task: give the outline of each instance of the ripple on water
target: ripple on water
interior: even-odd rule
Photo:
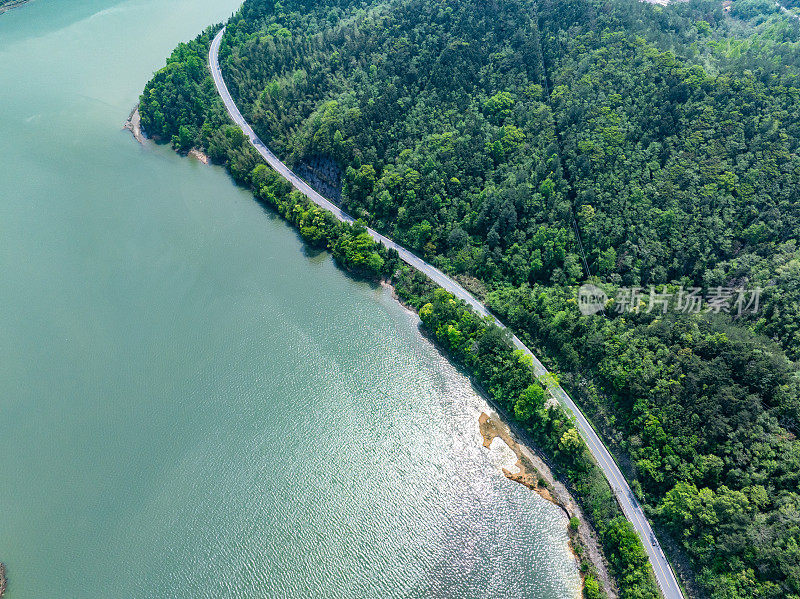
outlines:
[[[483,448],[477,418],[487,407],[467,381],[417,331],[417,321],[382,289],[348,279],[325,254],[306,255],[296,233],[268,214],[222,172],[178,157],[164,147],[142,148],[120,129],[143,85],[176,44],[234,11],[240,0],[38,0],[0,18],[0,87],[3,91],[0,194],[2,209],[0,312],[0,379],[5,383],[0,403],[0,558],[10,569],[9,599],[37,599],[54,597],[186,599],[465,597],[564,599],[576,596],[577,569],[566,547],[566,527],[559,509],[502,475],[507,453]]]
[[[506,446],[483,448],[477,420],[487,406],[466,380],[414,329],[413,321],[380,297],[380,305],[394,320],[371,322],[373,335],[392,334],[384,344],[373,344],[370,337],[353,339],[346,351],[333,352],[326,342],[317,340],[286,352],[303,352],[309,358],[283,377],[249,389],[250,397],[231,406],[242,413],[189,453],[163,477],[165,487],[147,512],[170,511],[173,519],[156,530],[143,524],[141,532],[153,542],[153,554],[168,561],[148,564],[149,574],[137,580],[138,596],[149,597],[486,597],[567,598],[576,595],[577,572],[566,546],[566,527],[561,510],[501,475],[500,466],[513,466],[514,455]],[[172,497],[191,488],[187,503],[175,506]],[[308,395],[308,381],[316,381],[315,395]]]

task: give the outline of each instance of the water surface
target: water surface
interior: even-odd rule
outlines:
[[[558,599],[575,596],[578,574],[566,546],[565,522],[557,508],[503,477],[498,467],[509,455],[481,448],[476,418],[486,406],[467,381],[419,334],[416,318],[393,301],[386,290],[346,277],[325,254],[309,253],[289,227],[260,208],[221,171],[177,156],[164,147],[140,147],[120,128],[144,83],[176,44],[235,11],[239,0],[36,0],[0,16],[0,501],[0,558],[9,568],[8,598],[519,597]]]

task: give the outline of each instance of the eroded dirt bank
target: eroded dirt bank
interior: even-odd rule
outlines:
[[[142,129],[141,124],[141,120],[138,107],[138,104],[132,111],[123,126],[123,129],[130,131],[132,135],[140,144],[144,145],[149,138]],[[210,164],[210,157],[198,148],[193,148],[187,152],[187,156],[193,158],[206,165]],[[155,137],[154,141],[158,141]]]
[[[529,448],[518,441],[508,425],[495,414],[490,415],[484,412],[479,416],[479,425],[484,447],[489,448],[498,437],[518,457],[514,467],[519,471],[513,472],[505,468],[501,469],[506,477],[525,486],[562,509],[572,523],[575,517],[579,522],[577,528],[569,527],[570,547],[579,563],[585,558],[594,568],[597,578],[610,599],[616,599],[618,595],[616,586],[610,576],[595,532],[588,524],[582,511],[565,486],[559,482],[542,458]],[[585,572],[581,571],[582,580]]]

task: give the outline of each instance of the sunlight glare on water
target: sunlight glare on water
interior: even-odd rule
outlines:
[[[467,381],[419,333],[416,320],[382,288],[353,280],[335,267],[328,255],[306,251],[295,233],[234,186],[223,170],[175,155],[167,147],[140,147],[121,127],[145,82],[177,43],[233,13],[238,0],[35,0],[0,16],[0,156],[0,306],[0,558],[9,570],[8,599],[88,598],[437,597],[516,597],[558,599],[575,597],[579,575],[566,545],[566,525],[559,509],[501,475],[499,458],[482,447],[476,418],[487,407]]]

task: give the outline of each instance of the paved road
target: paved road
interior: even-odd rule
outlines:
[[[556,399],[575,415],[575,424],[608,480],[626,517],[630,520],[639,535],[650,558],[657,581],[666,599],[684,599],[681,590],[660,546],[655,537],[640,505],[611,455],[579,408],[559,385],[554,385],[549,388]],[[353,218],[314,190],[283,163],[264,145],[241,114],[231,96],[225,83],[219,66],[218,55],[221,40],[224,32],[224,27],[215,37],[209,50],[209,64],[216,87],[233,121],[241,128],[252,144],[269,165],[317,205],[330,211],[343,222],[354,222]],[[408,250],[372,229],[367,229],[373,239],[397,251],[400,259],[423,273],[440,286],[469,304],[479,315],[491,317],[498,326],[506,328],[483,304],[452,279]],[[548,371],[534,354],[514,335],[512,339],[513,345],[532,358],[534,371],[537,376],[546,375]]]
[[[775,4],[782,12],[791,17],[799,21],[800,21],[800,16],[792,12],[788,9],[778,2],[776,0]]]

